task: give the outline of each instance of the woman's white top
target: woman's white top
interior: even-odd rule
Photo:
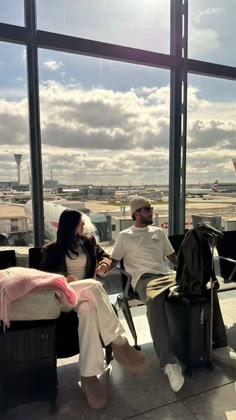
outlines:
[[[78,256],[72,253],[70,253],[70,259],[66,254],[66,265],[68,274],[70,274],[78,278],[79,279],[84,279],[85,275],[85,271],[87,259],[86,253],[85,255],[83,248],[79,245],[78,249],[77,250],[79,254]]]

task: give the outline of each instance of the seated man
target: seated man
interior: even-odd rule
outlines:
[[[111,268],[117,265],[118,261],[124,258],[124,264],[125,268],[132,276],[132,286],[147,307],[147,315],[151,334],[155,350],[160,362],[160,367],[164,368],[165,374],[167,374],[172,390],[177,392],[181,389],[184,383],[184,379],[181,367],[173,351],[170,336],[165,304],[166,293],[171,285],[175,285],[175,271],[171,270],[165,263],[165,257],[174,265],[177,265],[177,258],[173,249],[164,231],[160,228],[156,226],[151,226],[153,222],[153,209],[149,201],[142,197],[136,197],[131,200],[130,206],[132,217],[134,221],[133,226],[120,232],[116,240],[111,256],[113,261]],[[218,347],[223,347],[227,352],[220,350],[214,352],[215,359],[222,360],[222,354],[227,356],[228,363],[229,361],[228,355],[230,351],[231,361],[236,362],[235,353],[225,346],[227,346],[227,339],[219,305],[217,294],[215,292],[214,301],[214,306],[216,309],[213,316],[218,328],[213,327],[213,338]]]
[[[177,259],[174,251],[165,233],[161,228],[154,226],[150,226],[153,222],[153,209],[148,200],[142,197],[135,197],[130,204],[131,213],[134,221],[133,226],[120,232],[116,240],[111,256],[113,261],[112,266],[113,268],[123,257],[125,269],[132,275],[132,285],[142,301],[146,303],[147,309],[147,316],[155,350],[160,362],[160,367],[164,367],[165,374],[167,374],[173,391],[178,392],[182,387],[184,383],[184,378],[182,374],[182,369],[175,356],[172,349],[167,318],[165,307],[165,292],[171,286],[175,284],[175,272],[168,267],[165,263],[165,256],[172,264],[177,265]],[[154,286],[152,283],[152,279],[156,279]]]

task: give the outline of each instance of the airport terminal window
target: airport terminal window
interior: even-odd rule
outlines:
[[[92,211],[100,215],[93,215],[100,239],[113,234],[115,225],[112,219],[110,232],[106,232],[109,215],[109,205],[120,209],[121,217],[117,225],[124,226],[131,222],[126,204],[130,196],[144,191],[157,202],[155,213],[159,223],[168,233],[169,107],[170,100],[169,81],[169,71],[165,70],[86,56],[73,55],[55,51],[39,49],[40,102],[43,163],[44,200],[48,202],[60,198],[69,200],[72,207],[77,199],[84,212],[89,214],[92,201],[96,202]],[[233,168],[235,136],[235,82],[224,81],[203,76],[189,75],[188,103],[187,194],[187,210],[190,200],[201,200],[201,209],[204,197],[205,209],[212,208],[213,200],[200,192],[197,198],[192,189],[204,189],[212,191],[212,186],[226,200],[226,193],[234,193],[234,175]],[[91,1],[37,0],[38,28],[69,35],[165,53],[169,53],[170,35],[170,0],[137,0],[116,2],[112,0]],[[28,136],[28,106],[26,72],[26,50],[24,46],[0,42],[0,67],[1,73],[0,88],[1,154],[0,184],[1,220],[24,217],[24,213],[12,214],[9,205],[18,203],[22,213],[25,203],[31,198],[30,187],[31,181]],[[189,0],[189,57],[226,64],[235,65],[233,12],[235,7],[233,0],[224,5],[217,1]],[[0,0],[0,22],[24,25],[23,0]],[[27,230],[31,230],[31,208],[27,205]],[[225,209],[221,201],[215,211],[223,215]],[[187,213],[186,227],[192,227],[192,220]],[[234,226],[234,219],[228,221],[228,228]],[[55,231],[56,225],[55,220],[49,220]],[[9,242],[14,243],[14,235]]]
[[[189,57],[195,59],[234,66],[236,65],[235,48],[234,41],[236,33],[235,24],[236,2],[233,0],[227,0],[225,3],[220,0],[189,0]]]
[[[38,28],[54,32],[115,44],[166,53],[170,52],[170,0],[107,0],[101,0],[97,1],[91,0],[49,0],[37,0]]]
[[[236,189],[236,175],[235,168],[233,163],[236,157],[235,147],[236,141],[236,102],[234,93],[236,88],[236,82],[195,75],[189,75],[188,98],[188,125],[187,170],[187,197],[186,212],[188,216],[186,220],[189,221],[192,213],[199,216],[200,213],[205,215],[204,218],[210,220],[219,227],[219,223],[226,230],[231,230],[234,222],[234,230],[236,230],[236,215],[235,211]],[[195,218],[196,222],[201,220]]]
[[[78,56],[49,51],[39,50],[41,120],[42,136],[43,168],[44,179],[50,186],[50,180],[57,182],[64,197],[69,200],[73,191],[73,199],[79,201],[82,210],[101,211],[120,210],[122,216],[130,216],[128,206],[129,196],[140,193],[147,187],[146,193],[159,203],[166,216],[168,203],[167,188],[168,181],[169,145],[169,71],[94,58]],[[49,62],[54,62],[54,70],[50,69]]]
[[[0,55],[1,59],[0,66],[1,70],[0,87],[0,154],[1,158],[0,173],[0,220],[4,220],[4,226],[0,223],[2,227],[0,234],[7,234],[5,244],[11,243],[14,246],[14,234],[20,224],[20,220],[24,215],[24,204],[31,198],[30,187],[30,161],[29,138],[28,115],[27,81],[26,78],[26,50],[24,46],[0,42]],[[26,226],[25,236],[28,230]],[[22,229],[22,236],[24,233],[24,229]]]
[[[0,0],[0,22],[10,24],[12,24],[20,26],[24,26],[24,0]]]

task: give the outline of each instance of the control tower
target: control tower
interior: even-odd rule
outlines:
[[[18,182],[18,186],[19,186],[21,182],[20,175],[20,167],[22,158],[22,154],[14,154],[14,156],[17,166],[17,172]]]

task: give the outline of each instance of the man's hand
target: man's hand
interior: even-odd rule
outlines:
[[[168,260],[175,266],[177,266],[178,262],[177,257],[175,253],[172,254],[168,256],[167,257]]]
[[[101,274],[105,274],[107,273],[109,269],[107,264],[105,263],[101,263],[97,266],[96,271],[96,273]]]
[[[111,270],[117,267],[120,262],[121,261],[112,258],[112,262],[109,268],[109,270]]]

